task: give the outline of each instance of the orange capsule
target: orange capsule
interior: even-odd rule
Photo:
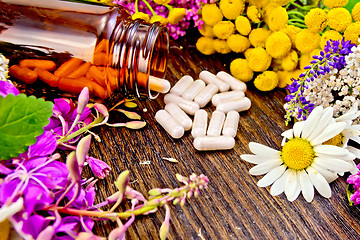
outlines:
[[[9,68],[9,74],[14,77],[28,84],[32,84],[33,83],[37,80],[38,76],[38,74],[30,69],[26,67],[21,67],[18,65],[14,65]]]
[[[71,58],[67,61],[62,64],[54,73],[54,75],[61,77],[66,77],[78,68],[83,62],[83,60],[78,58],[72,57],[74,58]]]
[[[54,87],[58,87],[58,84],[60,77],[55,75],[48,71],[38,67],[37,66],[34,70],[38,75],[40,80],[48,84],[49,86]]]
[[[37,67],[40,68],[50,71],[51,71],[55,70],[56,66],[55,62],[54,62],[50,60],[31,59],[30,59],[24,59],[19,62],[19,66],[24,67],[29,67],[27,68],[33,69]]]

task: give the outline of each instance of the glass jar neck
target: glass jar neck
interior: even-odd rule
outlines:
[[[130,95],[135,94],[136,97],[153,99],[157,97],[158,93],[154,93],[150,90],[149,83],[149,77],[150,75],[161,78],[164,76],[166,70],[169,47],[169,36],[166,28],[159,25],[159,23],[149,24],[146,23],[142,20],[123,19],[115,28],[111,37],[109,47],[110,67],[116,69],[118,73],[118,85],[120,90],[125,94]]]

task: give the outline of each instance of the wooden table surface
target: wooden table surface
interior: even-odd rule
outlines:
[[[346,177],[342,177],[330,184],[333,196],[329,199],[321,197],[317,192],[312,203],[307,203],[302,196],[293,202],[288,202],[284,194],[274,197],[270,195],[270,187],[260,188],[256,186],[259,176],[251,176],[248,172],[253,165],[240,159],[240,155],[250,153],[248,144],[253,141],[278,149],[282,139],[280,134],[289,128],[284,125],[284,111],[282,107],[286,93],[282,88],[266,93],[257,91],[248,83],[247,97],[253,102],[249,111],[241,112],[235,147],[231,150],[202,152],[195,150],[192,144],[193,139],[189,131],[180,139],[172,139],[154,119],[154,114],[165,106],[162,94],[156,100],[136,101],[140,105],[138,109],[147,125],[143,130],[130,130],[123,128],[98,127],[92,130],[102,138],[102,142],[93,142],[89,154],[110,164],[112,170],[110,175],[97,183],[99,193],[97,200],[100,201],[115,192],[114,182],[119,173],[127,169],[130,170],[130,186],[145,195],[152,188],[175,188],[182,185],[175,178],[176,172],[186,177],[193,173],[206,175],[209,179],[208,189],[202,190],[199,197],[189,199],[184,206],[171,206],[171,219],[168,239],[292,239],[360,239],[360,216],[358,207],[349,207],[346,196]],[[179,41],[171,41],[168,69],[165,77],[171,81],[172,85],[186,73],[196,79],[202,70],[207,70],[213,73],[223,70],[228,72],[228,65],[233,56],[223,56],[217,55],[205,56],[196,51],[194,38],[188,37]],[[139,216],[127,231],[126,239],[159,239],[159,229],[165,215],[164,209],[160,209],[157,213],[146,216]],[[116,226],[114,222],[96,223],[95,230],[97,234],[105,236]],[[173,163],[163,160],[163,156],[177,159],[179,163]],[[211,105],[205,108],[210,114],[215,108]],[[121,114],[113,116],[111,121],[117,121]]]

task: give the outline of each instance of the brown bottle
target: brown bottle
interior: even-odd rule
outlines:
[[[76,61],[71,62],[70,67],[78,69],[84,64],[83,68],[88,70],[82,77],[77,74],[61,76],[55,70],[54,74],[59,76],[58,88],[62,90],[64,84],[74,81],[70,92],[77,92],[76,88],[80,85],[89,83],[89,88],[96,97],[107,98],[117,89],[126,95],[133,95],[137,97],[155,98],[158,92],[162,92],[164,88],[168,88],[166,80],[159,79],[165,74],[169,44],[168,30],[157,23],[150,25],[141,20],[132,20],[128,12],[122,8],[77,3],[68,1],[54,0],[0,0],[0,41],[29,46],[43,46],[58,52],[70,52]]]

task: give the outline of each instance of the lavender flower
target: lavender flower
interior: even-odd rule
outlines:
[[[306,71],[301,74],[298,79],[292,79],[292,84],[288,85],[287,89],[291,93],[284,99],[288,102],[284,106],[286,112],[285,119],[285,123],[288,124],[292,117],[298,120],[305,120],[314,108],[315,103],[306,98],[306,94],[309,90],[309,88],[314,80],[322,76],[326,76],[335,68],[337,72],[345,67],[346,63],[345,57],[352,52],[351,48],[355,45],[343,39],[340,43],[340,41],[329,40],[323,50],[321,51],[319,56],[313,56],[314,59],[309,66],[304,67]]]

